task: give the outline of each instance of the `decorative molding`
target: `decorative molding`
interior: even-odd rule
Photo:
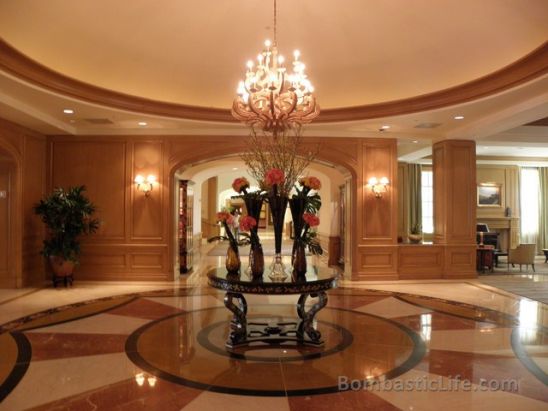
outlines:
[[[467,102],[501,92],[532,80],[548,73],[548,41],[520,59],[492,73],[466,83],[431,93],[403,99],[367,105],[329,109],[323,109],[315,123],[324,123],[360,120],[392,116],[436,109]],[[45,66],[28,57],[0,38],[0,69],[23,80],[56,93],[89,102],[129,111],[178,118],[207,121],[228,122],[236,122],[228,109],[202,107],[164,102],[131,95],[99,87],[68,77]]]

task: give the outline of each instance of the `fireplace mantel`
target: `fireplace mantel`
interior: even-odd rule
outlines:
[[[477,219],[477,223],[486,223],[490,231],[495,231],[501,233],[502,237],[500,240],[500,245],[501,249],[514,248],[516,248],[519,244],[520,226],[519,217],[482,217]]]

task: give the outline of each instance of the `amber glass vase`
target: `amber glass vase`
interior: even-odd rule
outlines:
[[[264,270],[264,256],[262,247],[259,243],[251,246],[250,254],[249,259],[250,273],[252,278],[258,278],[263,276]]]
[[[307,270],[306,253],[305,244],[301,241],[296,241],[294,250],[293,259],[293,273],[298,277],[305,277]]]
[[[228,248],[226,258],[225,265],[228,273],[235,273],[239,271],[241,266],[241,264],[239,254],[237,248],[235,248],[231,243]]]

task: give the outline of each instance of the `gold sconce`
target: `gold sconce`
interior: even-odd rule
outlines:
[[[156,182],[156,177],[153,175],[149,175],[145,180],[145,177],[140,174],[136,176],[134,181],[137,185],[137,189],[141,191],[145,194],[146,197],[148,197],[153,189],[154,185]]]
[[[380,180],[375,177],[371,177],[368,181],[368,185],[371,189],[376,198],[381,198],[383,193],[387,192],[387,186],[389,185],[389,181],[387,177],[384,177],[380,178]]]

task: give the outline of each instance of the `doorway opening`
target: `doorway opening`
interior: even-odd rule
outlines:
[[[250,182],[252,191],[260,185],[247,171],[245,164],[237,155],[208,160],[200,163],[186,165],[176,170],[174,175],[175,205],[173,224],[176,229],[173,264],[174,278],[197,271],[208,266],[218,266],[223,264],[226,251],[226,244],[208,243],[207,239],[220,234],[220,228],[216,221],[216,212],[225,210],[242,215],[247,214],[243,200],[232,198],[238,194],[231,187],[235,178],[245,176]],[[323,184],[320,193],[322,200],[322,206],[319,213],[320,221],[318,236],[325,254],[321,257],[310,257],[315,264],[338,266],[350,275],[351,271],[351,241],[352,230],[343,227],[351,227],[351,213],[349,208],[352,203],[350,196],[352,192],[352,175],[345,168],[321,161],[313,161],[302,175],[313,175],[319,178]],[[265,204],[261,213],[259,224],[261,240],[267,261],[274,248],[274,236],[269,207]],[[291,212],[287,209],[284,227],[283,254],[291,255],[292,233]],[[242,261],[246,253],[242,252]]]

